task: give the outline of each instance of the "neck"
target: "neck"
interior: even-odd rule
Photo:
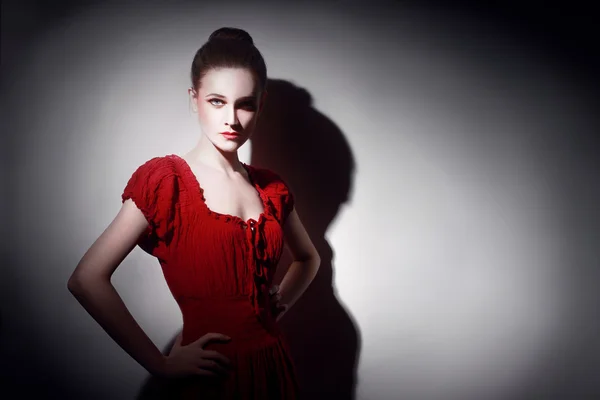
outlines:
[[[185,155],[189,159],[193,162],[203,164],[227,175],[232,175],[238,172],[242,172],[243,174],[244,169],[239,159],[237,151],[231,152],[223,152],[216,147],[203,135],[202,135],[195,147]]]

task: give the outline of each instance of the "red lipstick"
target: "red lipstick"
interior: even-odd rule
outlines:
[[[237,132],[230,131],[228,132],[223,132],[219,133],[222,134],[225,138],[230,139],[234,139],[241,135],[239,135]]]

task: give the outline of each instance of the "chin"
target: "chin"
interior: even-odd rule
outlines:
[[[240,142],[242,143],[229,143],[225,144],[219,143],[215,143],[213,144],[223,152],[234,152],[238,150],[243,144],[245,142]]]
[[[239,146],[234,146],[236,147],[227,148],[219,147],[222,153],[234,153],[238,151],[239,150]]]

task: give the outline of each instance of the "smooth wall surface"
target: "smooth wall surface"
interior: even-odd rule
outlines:
[[[302,3],[193,2],[95,3],[61,6],[51,11],[31,3],[28,7],[2,4],[2,112],[6,183],[2,204],[8,205],[2,288],[2,374],[23,394],[44,393],[46,398],[131,399],[144,393],[147,373],[111,340],[68,292],[65,283],[81,257],[119,211],[121,192],[135,168],[153,156],[186,153],[202,134],[188,103],[189,72],[193,56],[214,29],[227,25],[247,29],[267,62],[271,97],[254,138],[239,151],[242,161],[273,168],[288,180],[296,195],[297,209],[324,260],[318,277],[281,323],[288,335],[302,384],[310,398],[402,399],[539,399],[590,398],[600,394],[595,372],[600,365],[597,316],[592,311],[598,301],[599,231],[598,97],[583,60],[563,50],[575,47],[541,38],[541,25],[526,30],[482,10],[408,5],[404,3]],[[135,318],[161,350],[167,347],[182,325],[181,314],[164,281],[158,261],[136,248],[116,271],[112,281]],[[277,273],[280,280],[290,260],[286,254]]]

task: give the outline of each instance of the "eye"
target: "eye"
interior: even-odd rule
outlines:
[[[210,99],[209,102],[210,103],[213,105],[217,106],[222,105],[225,103],[222,100],[214,98],[215,99]],[[214,101],[219,102],[222,104],[215,104],[213,103]]]
[[[254,103],[252,102],[245,102],[247,103],[243,103],[238,107],[240,108],[247,111],[255,111],[256,107]]]

